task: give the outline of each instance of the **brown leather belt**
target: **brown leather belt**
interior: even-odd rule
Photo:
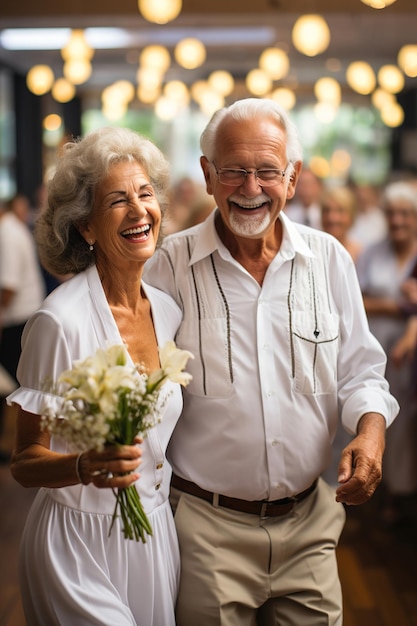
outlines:
[[[225,507],[233,510],[256,515],[263,517],[274,517],[286,515],[291,511],[296,503],[304,499],[315,490],[317,483],[317,479],[305,490],[295,496],[273,501],[248,501],[213,493],[205,490],[193,483],[173,474],[171,482],[172,486],[184,492],[209,502],[215,506]]]

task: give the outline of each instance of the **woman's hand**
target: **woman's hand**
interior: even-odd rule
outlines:
[[[82,483],[86,485],[91,483],[100,488],[124,488],[135,482],[139,476],[137,469],[141,461],[142,452],[138,445],[144,441],[139,437],[135,438],[133,445],[125,446],[108,446],[101,452],[90,450],[85,452],[80,455],[59,453],[50,449],[50,434],[41,428],[41,417],[23,410],[19,407],[17,417],[17,425],[16,442],[11,461],[11,471],[14,478],[24,487],[33,487],[60,488]]]
[[[81,453],[76,460],[76,472],[81,482],[85,485],[92,483],[99,488],[125,488],[132,484],[139,478],[140,474],[136,471],[140,464],[142,452],[138,445],[144,441],[138,436],[133,445],[111,445],[105,447],[103,451],[99,452],[95,450],[91,450]]]

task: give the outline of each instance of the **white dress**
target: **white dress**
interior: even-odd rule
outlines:
[[[147,538],[146,544],[125,539],[118,521],[108,537],[115,500],[112,490],[80,485],[54,489],[40,488],[29,514],[21,542],[20,559],[20,578],[22,598],[28,625],[51,626],[92,626],[175,626],[174,607],[177,593],[179,570],[179,551],[173,518],[168,499],[171,469],[165,458],[165,450],[182,407],[181,386],[167,382],[163,389],[168,396],[161,423],[150,430],[142,445],[143,454],[139,480],[135,483],[153,529],[153,536]],[[107,344],[122,343],[121,338],[106,299],[95,266],[56,288],[27,324],[23,337],[23,350],[18,369],[19,388],[8,397],[9,403],[15,402],[28,412],[39,414],[45,395],[41,390],[42,381],[49,376],[55,380],[60,372],[71,367],[74,360],[85,358]],[[151,305],[155,329],[159,346],[173,338],[180,320],[180,311],[170,297],[148,285],[143,285]],[[51,449],[66,453],[65,443],[52,438]]]

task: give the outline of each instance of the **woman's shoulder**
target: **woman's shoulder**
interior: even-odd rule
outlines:
[[[44,332],[48,331],[52,336],[55,333],[64,333],[72,336],[79,328],[84,326],[89,317],[88,312],[91,308],[91,297],[89,293],[89,285],[83,272],[72,277],[54,289],[44,300],[36,312],[30,318],[26,326],[26,334],[32,329],[36,329],[36,332]]]
[[[33,314],[26,324],[22,338],[22,344],[27,346],[29,351],[45,353],[45,359],[54,360],[58,354],[73,358],[80,358],[84,351],[93,348],[96,335],[94,327],[98,315],[94,313],[94,307],[87,279],[81,273],[63,283],[47,296],[40,308]]]
[[[85,272],[75,275],[58,285],[45,299],[41,308],[44,310],[55,311],[67,311],[69,307],[70,309],[79,307],[80,300],[85,300],[85,296],[89,289],[88,283]]]

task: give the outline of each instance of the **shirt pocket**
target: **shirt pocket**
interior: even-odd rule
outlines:
[[[231,396],[233,392],[233,374],[232,353],[230,333],[226,319],[222,318],[209,318],[184,320],[177,334],[177,344],[180,348],[190,350],[196,357],[187,362],[187,370],[193,377],[187,388],[187,393],[196,396],[218,398],[226,398]]]
[[[303,312],[294,312],[291,331],[292,351],[292,368],[294,389],[298,392],[304,394],[329,394],[334,393],[337,387],[337,364],[339,341],[339,316],[328,313],[318,313],[314,315]]]

